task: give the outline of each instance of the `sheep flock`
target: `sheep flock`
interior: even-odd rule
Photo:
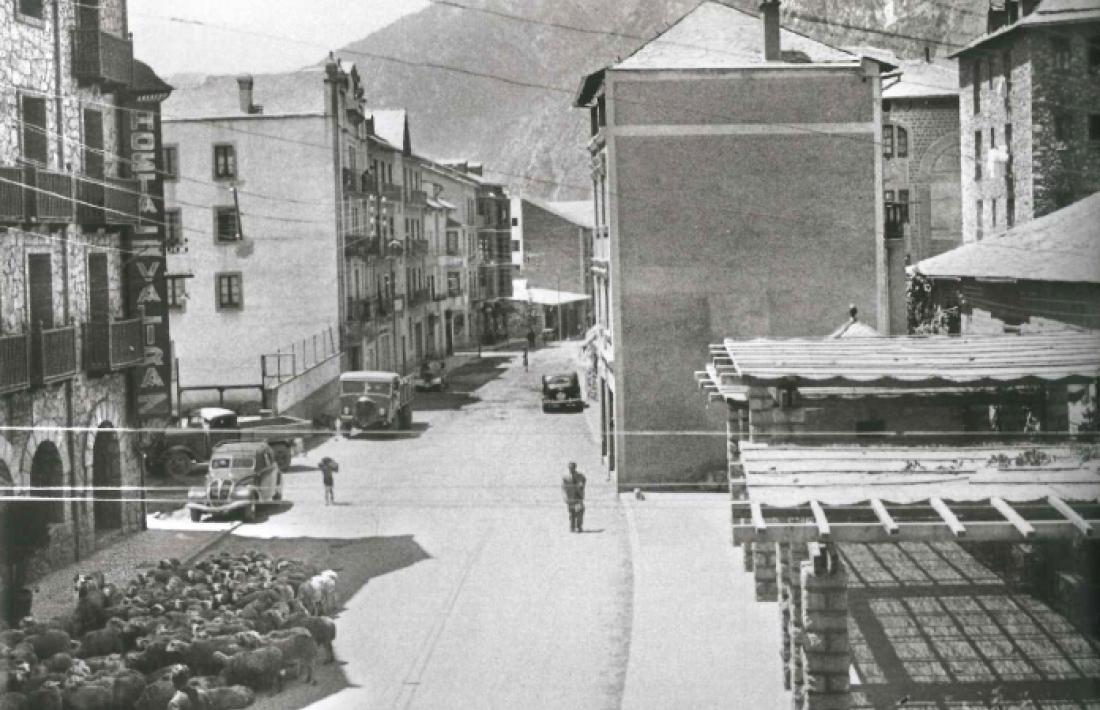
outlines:
[[[332,643],[335,637],[336,573],[297,560],[275,559],[259,551],[234,555],[224,552],[187,565],[174,559],[161,561],[123,587],[105,583],[101,574],[79,575],[74,580],[77,598],[73,613],[45,621],[28,616],[15,628],[0,628],[0,710],[228,710],[250,706],[259,692],[278,692],[289,682],[313,683],[314,663],[334,661]]]

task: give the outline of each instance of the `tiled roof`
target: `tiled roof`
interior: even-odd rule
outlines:
[[[1042,0],[1036,9],[1013,24],[1002,27],[993,32],[980,36],[961,49],[954,52],[948,56],[954,57],[980,46],[988,41],[1008,34],[1020,28],[1035,26],[1043,26],[1100,21],[1100,4],[1095,0]]]
[[[1006,278],[1037,281],[1100,283],[1100,250],[1098,246],[1097,227],[1100,223],[1100,191],[1091,196],[1052,213],[1010,229],[1001,235],[966,244],[918,263],[915,269],[926,276],[942,277]]]
[[[253,75],[253,103],[263,107],[263,112],[258,116],[319,115],[325,113],[325,69],[319,66],[289,73]],[[198,86],[176,89],[163,105],[163,117],[165,121],[176,120],[235,117],[247,116],[240,109],[238,82],[235,75],[207,76]]]
[[[927,62],[919,60],[901,60],[899,64],[901,75],[893,84],[884,79],[883,99],[914,98],[940,96],[957,96],[959,89],[957,61],[945,59],[936,59],[931,62]]]
[[[812,339],[808,338],[736,340],[729,339],[711,347],[712,361],[707,373],[722,384],[769,386],[787,382],[796,386],[870,386],[925,387],[930,386],[1018,384],[1062,382],[1087,382],[1100,376],[1100,332],[1063,331],[1043,334],[980,336],[898,336],[871,338]]]
[[[761,17],[710,0],[702,3],[663,33],[612,68],[625,70],[650,69],[693,69],[757,67],[781,62],[765,62],[763,55],[763,30]],[[781,29],[780,43],[784,61],[801,63],[812,62],[858,62],[858,56],[786,29]]]
[[[590,229],[594,228],[594,209],[592,200],[568,201],[546,201],[530,198],[524,198],[529,202],[566,220],[581,227]]]

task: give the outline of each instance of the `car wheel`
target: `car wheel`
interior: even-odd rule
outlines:
[[[196,523],[201,522],[202,516],[202,511],[195,509],[190,509],[190,517],[191,521]]]
[[[190,472],[193,461],[192,457],[187,453],[182,451],[174,451],[169,453],[166,459],[164,468],[166,472],[171,478],[183,480],[187,478]]]
[[[254,523],[257,518],[257,497],[253,494],[248,506],[244,508],[243,518],[246,523]]]

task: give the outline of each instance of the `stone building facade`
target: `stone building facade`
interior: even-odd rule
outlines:
[[[959,66],[960,141],[962,162],[963,241],[973,241],[1049,213],[1100,190],[1100,39],[1100,10],[1083,7],[1064,12],[1043,2],[1012,23],[995,29],[956,53]]]
[[[3,617],[25,609],[14,592],[48,570],[80,558],[145,523],[140,489],[144,481],[138,443],[139,420],[130,375],[145,359],[141,317],[127,293],[129,240],[139,220],[139,184],[130,178],[130,147],[125,137],[132,123],[135,77],[153,74],[133,58],[122,0],[26,2],[0,3],[0,45],[6,53],[0,62],[0,438],[0,486],[19,500],[0,501],[0,597]]]

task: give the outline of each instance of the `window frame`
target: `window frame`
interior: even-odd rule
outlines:
[[[1100,113],[1090,113],[1088,116],[1088,140],[1093,150],[1100,149]]]
[[[179,169],[179,144],[166,144],[162,146],[162,172],[164,181],[169,182],[177,182],[180,176]],[[169,155],[174,156],[170,160]]]
[[[171,252],[182,250],[185,244],[182,216],[182,210],[178,207],[166,208],[164,211],[165,233],[165,242],[167,250]]]
[[[217,311],[238,311],[243,310],[244,303],[243,292],[243,274],[239,271],[228,271],[224,272],[217,272],[214,276],[215,298],[215,307]],[[229,283],[233,283],[234,278],[237,285],[237,297],[235,302],[227,302],[222,299],[222,286],[223,280],[228,280]],[[232,295],[232,289],[230,289],[230,295]]]
[[[189,275],[165,274],[166,290],[166,306],[171,309],[184,310],[189,297],[186,286],[186,280],[192,277]]]
[[[1073,112],[1069,111],[1057,111],[1052,114],[1052,130],[1054,141],[1065,142],[1072,140],[1074,117]]]
[[[895,142],[894,149],[895,157],[900,158],[908,158],[909,150],[908,131],[905,127],[898,125],[894,125]]]
[[[235,143],[229,142],[217,142],[212,145],[212,175],[214,180],[225,181],[237,180],[239,173],[239,162]],[[231,159],[232,167],[231,173],[222,174],[219,169],[219,163],[218,156],[219,150],[226,150],[227,148],[229,152],[228,154]]]
[[[894,124],[887,124],[883,126],[883,136],[882,140],[883,156],[884,159],[892,159],[894,156]]]
[[[18,95],[18,117],[21,127],[18,132],[19,140],[19,149],[18,160],[22,164],[45,168],[49,165],[49,107],[47,99],[43,96],[36,96],[21,92]],[[34,126],[41,131],[41,138],[43,154],[41,161],[37,156],[33,157],[27,154],[28,132],[30,126]],[[39,102],[42,108],[43,125],[39,126],[27,119],[26,106],[27,101]]]
[[[15,5],[15,10],[16,18],[21,20],[34,22],[32,23],[45,22],[45,8],[46,4],[45,0],[16,0]],[[37,5],[37,12],[33,12],[34,8],[29,8],[28,5]]]
[[[212,208],[213,216],[213,235],[215,244],[233,244],[241,241],[240,216],[235,206],[227,205],[229,206],[215,206]],[[234,237],[230,239],[223,239],[220,227],[220,219],[222,215],[227,213],[231,213],[235,215],[235,226]]]

